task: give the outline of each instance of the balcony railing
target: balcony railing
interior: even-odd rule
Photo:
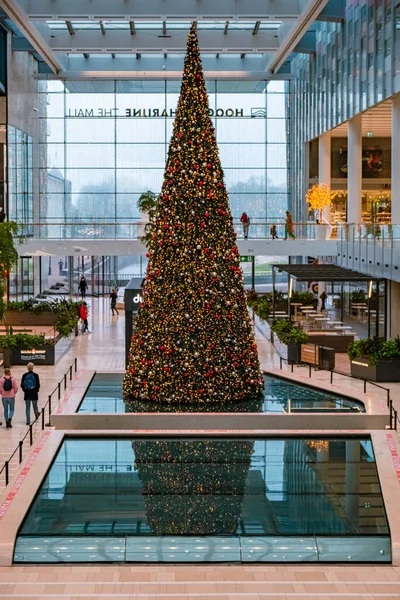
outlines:
[[[18,233],[26,238],[53,240],[109,240],[113,239],[128,240],[140,239],[144,234],[145,223],[140,221],[132,221],[104,222],[100,221],[92,222],[80,221],[66,222],[48,222],[19,224]],[[248,234],[248,239],[259,240],[272,239],[271,226],[275,224],[277,240],[285,240],[285,222],[277,223],[258,221],[253,221],[250,226]],[[307,240],[325,239],[331,232],[330,226],[320,225],[313,223],[294,223],[294,234],[296,239]],[[238,221],[234,221],[234,229],[237,234],[238,239],[244,238],[243,225]]]

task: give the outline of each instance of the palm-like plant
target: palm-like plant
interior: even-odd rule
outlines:
[[[143,193],[142,193],[137,202],[137,205],[140,211],[147,214],[148,220],[144,228],[144,234],[141,238],[143,243],[148,247],[152,235],[153,229],[155,222],[155,218],[157,206],[157,202],[158,198],[156,194],[149,190]]]

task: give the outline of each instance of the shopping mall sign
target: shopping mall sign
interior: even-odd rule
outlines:
[[[121,109],[117,108],[76,108],[67,110],[66,118],[88,118],[115,117],[138,118],[156,118],[165,117],[174,118],[176,114],[176,110],[170,109],[169,110],[156,108],[125,108]],[[214,109],[210,108],[209,113],[211,117],[225,117],[232,118],[249,116],[252,118],[266,118],[267,113],[265,108],[250,108],[250,115],[245,115],[243,108],[220,108]]]

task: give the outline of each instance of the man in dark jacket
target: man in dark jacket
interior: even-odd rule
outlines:
[[[30,423],[30,408],[32,403],[35,416],[37,419],[39,415],[38,404],[38,394],[40,387],[40,382],[39,375],[33,371],[34,365],[31,361],[27,366],[27,371],[22,377],[21,383],[21,387],[24,392],[24,397],[26,408],[26,424],[29,425]]]

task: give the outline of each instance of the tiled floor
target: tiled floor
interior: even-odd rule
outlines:
[[[351,566],[240,566],[236,565],[210,566],[86,566],[46,566],[0,567],[0,598],[18,599],[77,600],[85,598],[119,600],[132,598],[166,600],[189,598],[193,600],[245,600],[315,598],[320,600],[337,599],[400,599],[400,567]],[[56,367],[41,367],[39,371],[42,380],[41,401],[45,400],[76,355],[78,359],[78,369],[124,370],[124,317],[111,317],[106,299],[91,302],[90,327],[93,333],[75,340],[72,349]],[[25,431],[24,404],[20,392],[12,430],[0,429],[0,451],[3,459],[13,449]],[[279,369],[279,360],[273,348],[261,335],[257,335],[262,368]],[[353,394],[363,399],[362,384],[338,376],[334,382],[336,390]],[[329,377],[326,373],[317,372],[312,374],[314,380],[326,385]],[[308,381],[308,369],[298,368],[294,372],[298,379]],[[400,404],[400,384],[391,385],[395,403]],[[24,368],[12,369],[19,379]],[[381,394],[377,390],[368,390],[368,394]]]

